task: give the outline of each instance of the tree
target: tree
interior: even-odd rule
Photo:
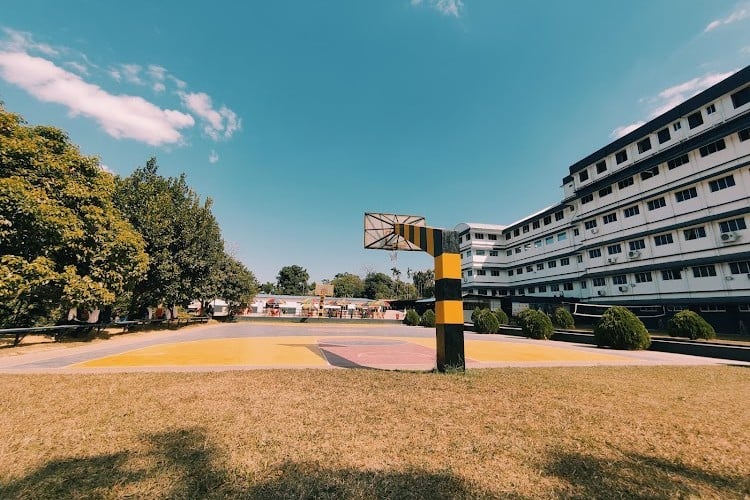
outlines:
[[[308,285],[309,275],[307,270],[297,265],[284,266],[279,272],[277,276],[277,283],[279,293],[287,295],[305,295],[308,290]]]
[[[364,285],[361,278],[357,275],[346,272],[337,274],[331,282],[334,287],[334,297],[362,297],[364,293]]]
[[[21,117],[8,112],[0,104],[0,277],[0,327],[22,327],[56,322],[71,307],[94,308],[111,304],[143,275],[148,262],[143,239],[113,204],[114,180],[112,175],[102,170],[96,157],[83,156],[62,130],[44,126],[28,127]]]
[[[220,264],[215,271],[216,287],[215,297],[219,297],[225,300],[228,304],[232,314],[236,313],[240,310],[248,306],[257,292],[259,285],[253,273],[247,269],[245,265],[229,255],[225,255]]]
[[[210,300],[215,298],[216,282],[213,276],[225,254],[219,226],[211,211],[212,200],[201,201],[200,196],[188,186],[184,173],[176,178],[166,178],[158,174],[158,166],[155,158],[150,158],[144,167],[136,169],[130,176],[118,180],[116,201],[118,206],[142,235],[146,242],[146,250],[150,258],[147,274],[135,287],[130,307],[131,313],[136,313],[144,306],[162,303],[187,305],[193,299]]]
[[[434,270],[428,268],[428,270],[412,272],[412,279],[415,287],[420,298],[432,297],[434,294]]]
[[[260,290],[262,293],[269,294],[275,294],[277,293],[277,289],[276,284],[275,284],[271,282],[267,282],[261,285],[260,286]]]
[[[394,297],[393,282],[390,277],[382,273],[369,273],[364,280],[364,294],[366,298],[375,299],[386,299]]]

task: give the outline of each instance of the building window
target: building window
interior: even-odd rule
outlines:
[[[587,170],[584,170],[579,173],[579,182],[583,182],[589,179],[589,175]]]
[[[593,278],[593,286],[596,287],[601,287],[605,286],[605,279],[600,277],[601,278]]]
[[[520,236],[520,230],[519,228],[515,228],[513,232],[514,237],[516,237]]]
[[[673,242],[673,237],[671,233],[665,233],[667,234],[658,235],[654,236],[654,241],[656,246],[661,246],[674,243]]]
[[[475,233],[475,239],[484,239],[484,234],[482,233]]]
[[[546,289],[546,285],[539,285],[538,289],[540,293],[543,293],[547,291]]]
[[[506,256],[512,256],[513,252],[512,250],[506,250]]]
[[[618,164],[620,164],[628,160],[627,155],[626,149],[616,153],[615,157],[617,165]]]
[[[639,273],[635,273],[635,279],[636,283],[639,283],[652,282],[652,276],[651,272],[643,272]]]
[[[530,266],[526,266],[526,272],[533,272],[533,267],[529,265]]]
[[[528,287],[528,289],[527,290],[529,294],[535,293],[535,288],[533,287]]]
[[[497,235],[495,234],[488,234],[488,239],[491,240],[497,240]]]
[[[598,191],[599,197],[602,198],[612,193],[612,187],[610,186],[608,186]]]
[[[559,291],[559,284],[553,284],[551,285],[550,286],[550,290],[554,292]]]
[[[604,215],[602,219],[604,224],[608,224],[617,221],[617,217],[615,212],[612,213]]]
[[[750,139],[750,128],[748,128],[738,132],[738,137],[741,143],[742,142],[743,142],[749,139]]]
[[[709,181],[709,186],[711,191],[714,192],[725,189],[729,187],[735,186],[735,181],[732,174],[728,176],[711,181]]]
[[[488,295],[488,291],[485,289],[480,289],[479,291],[478,289],[478,294],[481,295]]]
[[[570,259],[567,257],[565,258],[560,259],[560,265],[562,266],[566,266],[570,264]]]
[[[563,284],[563,287],[565,291],[571,291],[574,289],[573,284],[572,282],[568,282]]]
[[[516,275],[522,275],[524,271],[523,272],[523,268],[517,268],[516,271]]]
[[[582,263],[583,261],[583,256],[579,254],[580,255],[576,255],[577,264],[578,263]]]
[[[634,184],[634,181],[632,176],[618,182],[618,188],[621,190],[625,188]]]
[[[655,176],[659,174],[659,166],[657,165],[640,173],[641,179],[641,180],[645,180]]]
[[[607,161],[603,160],[597,163],[596,164],[596,169],[597,173],[602,173],[606,171],[607,169],[606,162]]]
[[[610,245],[607,247],[607,251],[609,255],[612,255],[622,253],[622,249],[620,244],[616,244],[614,245]]]
[[[533,221],[532,226],[533,229],[538,229],[540,228],[540,224],[539,220],[535,220],[537,221]]]
[[[500,275],[500,271],[498,270],[491,270],[491,276],[495,277],[499,277]]]
[[[581,198],[581,202],[582,204],[586,204],[592,201],[593,201],[593,194],[587,194]]]
[[[467,272],[467,276],[473,276],[473,272],[472,270],[468,270]]]
[[[468,257],[471,257],[472,253],[471,250],[469,250],[466,252],[466,256]]]
[[[629,248],[631,251],[635,251],[645,249],[645,240],[641,239],[640,240],[636,240],[629,242]]]
[[[612,281],[614,285],[626,285],[627,283],[627,276],[625,275],[616,275],[612,277]]]
[[[567,232],[557,233],[557,240],[558,242],[563,241],[567,239]]]
[[[538,270],[543,270],[544,268],[544,264],[542,263],[537,263],[536,268]]]
[[[557,262],[555,260],[551,260],[547,262],[547,267],[550,268],[554,268],[557,266]]]
[[[670,140],[671,138],[669,130],[669,128],[665,128],[657,132],[657,135],[659,143],[662,144]]]
[[[542,240],[535,240],[533,244],[535,248],[540,248],[542,245]]]
[[[702,158],[712,154],[725,149],[726,145],[723,138],[714,142],[700,148],[699,147],[699,152]]]
[[[648,201],[647,203],[647,207],[649,211],[652,211],[666,206],[665,197],[661,197],[656,199]]]
[[[726,312],[726,308],[724,306],[720,305],[704,305],[699,307],[700,312]]]
[[[558,221],[562,220],[564,217],[564,211],[557,211],[559,212],[555,212],[554,217],[555,215],[555,220]]]
[[[749,86],[731,95],[731,98],[735,109],[740,107],[750,102],[750,86]]]
[[[476,255],[479,256],[484,256],[485,254],[485,250],[476,250]]]
[[[551,221],[551,216],[547,216],[543,218],[544,225],[548,225],[551,224],[552,220]]]
[[[638,150],[639,154],[641,154],[651,149],[652,148],[651,144],[650,137],[646,137],[646,138],[638,142],[637,145]]]
[[[505,238],[506,240],[510,240],[512,236],[510,232],[509,232],[505,234]]]
[[[637,205],[630,207],[624,209],[624,216],[627,218],[632,217],[639,214],[639,207],[640,206]]]
[[[598,248],[596,249],[589,250],[589,257],[592,258],[596,258],[601,257],[601,249]]]
[[[714,265],[707,265],[703,266],[696,266],[692,268],[693,272],[693,275],[695,278],[710,277],[716,276],[716,270]]]
[[[528,233],[530,230],[530,228],[528,224],[522,227],[522,232],[524,233]]]
[[[739,304],[738,307],[739,312],[750,312],[750,304]]]
[[[497,257],[498,255],[498,251],[496,250],[491,250],[489,253],[490,256]]]
[[[481,269],[479,270],[477,270],[477,276],[484,276],[486,275],[486,271]]]
[[[692,114],[687,117],[688,121],[689,129],[693,129],[703,124],[703,120],[701,111],[700,110]]]
[[[681,129],[681,122],[678,121],[673,124],[673,130],[676,131]]]
[[[705,108],[706,110],[707,115],[713,114],[716,111],[715,104],[711,103],[713,104],[711,104]]]
[[[702,225],[701,227],[687,229],[683,231],[685,240],[687,241],[694,240],[706,237],[706,233],[705,229]]]
[[[587,288],[587,284],[586,280],[583,280],[579,282],[579,285],[581,289],[585,289]]]
[[[592,220],[585,221],[584,224],[585,229],[589,230],[590,229],[594,228],[597,226],[597,222],[596,219],[590,219]]]
[[[545,239],[545,243],[546,245],[550,245],[554,243],[554,237],[552,236],[547,236]]]
[[[680,270],[674,269],[670,270],[663,270],[661,271],[662,277],[662,279],[666,281],[669,280],[678,280],[682,279]]]
[[[667,162],[668,170],[672,170],[680,166],[689,162],[689,157],[687,153],[672,159]]]
[[[690,199],[698,197],[696,187],[692,187],[685,190],[676,192],[675,197],[677,202],[683,202]]]
[[[513,276],[514,274],[514,270],[511,269],[507,271],[508,276]]]
[[[726,233],[736,231],[743,230],[747,228],[744,218],[738,218],[725,221],[719,223],[720,231],[722,233]]]
[[[521,247],[516,247],[514,250],[515,253],[517,254],[521,253],[522,250]]]
[[[746,274],[750,273],[750,262],[746,261],[741,261],[739,262],[733,262],[729,264],[730,268],[731,274]]]

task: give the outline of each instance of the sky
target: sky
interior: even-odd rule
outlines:
[[[463,221],[506,225],[562,199],[561,181],[571,164],[750,63],[750,2],[689,0],[573,1],[432,0],[224,1],[202,2],[133,0],[126,2],[25,0],[4,8],[0,17],[0,101],[31,123],[62,127],[85,154],[99,156],[103,168],[124,177],[155,155],[162,176],[187,175],[188,182],[202,197],[210,197],[228,249],[254,272],[261,282],[274,281],[281,267],[296,264],[307,269],[313,282],[332,278],[338,273],[390,272],[432,268],[432,258],[421,252],[399,252],[396,262],[388,251],[363,250],[363,213],[382,212],[425,216],[428,225],[451,229]]]

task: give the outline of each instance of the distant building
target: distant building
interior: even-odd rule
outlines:
[[[458,224],[462,262],[463,292],[475,298],[503,298],[517,302],[579,302],[591,304],[618,304],[642,307],[644,314],[665,319],[682,308],[693,308],[725,332],[750,327],[750,173],[750,66],[746,68],[573,164],[563,179],[564,200],[510,225]],[[517,188],[531,190],[538,181],[529,179],[529,186]]]

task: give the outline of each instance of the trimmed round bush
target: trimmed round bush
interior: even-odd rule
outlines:
[[[425,327],[435,327],[435,314],[433,310],[429,309],[424,312],[418,325]]]
[[[594,328],[594,340],[598,346],[610,346],[616,349],[636,350],[647,349],[651,343],[650,335],[641,320],[634,315],[631,311],[624,307],[614,306],[607,310]]]
[[[496,316],[493,312],[488,309],[483,309],[479,314],[475,323],[474,322],[477,333],[485,333],[492,334],[496,333],[499,329],[499,323]]]
[[[509,321],[508,315],[501,309],[496,309],[494,313],[499,324],[500,325],[507,325]]]
[[[475,307],[472,313],[471,318],[471,322],[475,324],[476,324],[478,317],[481,314],[482,310],[481,308],[477,307]]]
[[[568,329],[574,327],[574,319],[570,312],[566,308],[562,307],[557,307],[554,311],[551,318],[553,325],[559,328],[564,328]]]
[[[413,309],[406,310],[406,313],[403,322],[407,325],[411,326],[415,326],[419,325],[421,319],[419,314]]]
[[[713,327],[703,318],[698,314],[690,310],[683,310],[674,315],[669,321],[667,328],[670,336],[679,337],[687,337],[691,339],[710,339],[715,337],[716,333]]]
[[[519,315],[519,322],[524,336],[536,339],[548,339],[552,336],[554,329],[551,320],[547,314],[541,311],[530,309]]]

